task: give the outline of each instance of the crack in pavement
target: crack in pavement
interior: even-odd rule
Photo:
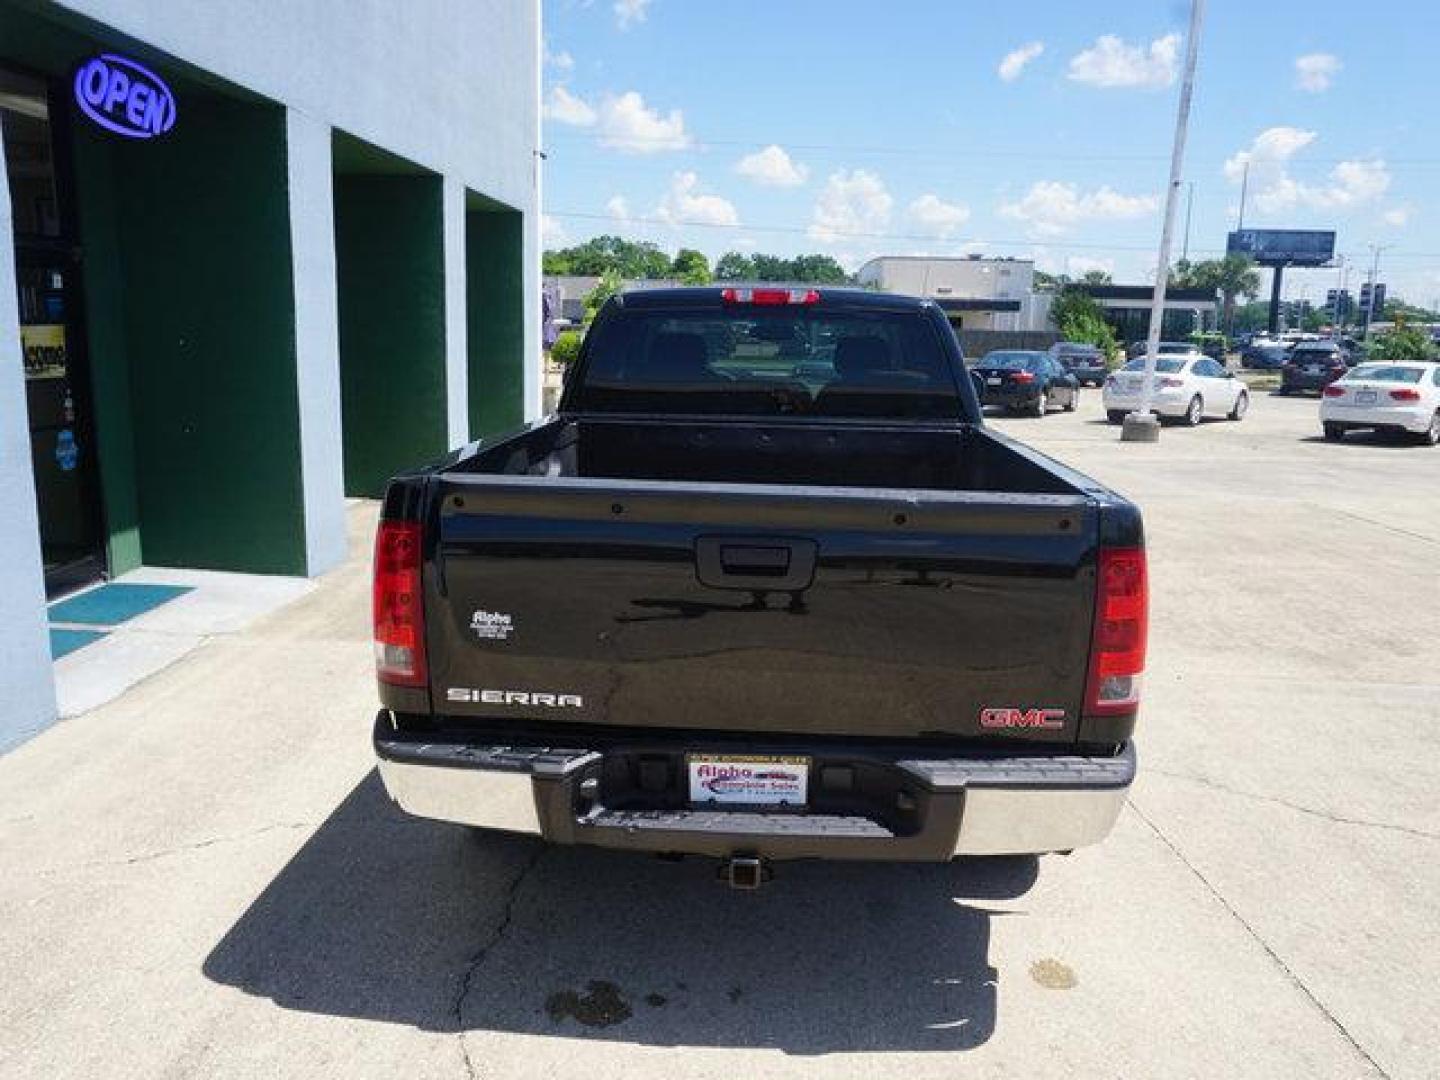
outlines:
[[[1345,1040],[1381,1080],[1392,1080],[1391,1076],[1366,1049],[1341,1021],[1303,981],[1249,921],[1244,918],[1219,890],[1158,826],[1140,808],[1132,798],[1127,798],[1125,804],[1201,884],[1209,893],[1260,947],[1287,979],[1341,1035]]]
[[[493,931],[478,947],[468,960],[450,1011],[455,1025],[463,1063],[469,1080],[477,1080],[479,1074],[465,1039],[464,1016],[465,1003],[471,992],[476,976],[492,951],[509,931],[514,919],[518,893],[547,851],[549,845],[539,841],[534,851],[520,867],[507,889],[500,917]]]
[[[222,844],[240,842],[272,832],[284,830],[291,831],[316,827],[317,822],[309,821],[274,823],[241,833],[223,835],[186,843],[158,851],[143,853],[120,859],[91,861],[67,866],[43,868],[35,872],[40,876],[52,876],[63,873],[95,869],[117,868],[141,864]]]
[[[1332,508],[1326,507],[1334,512],[1379,529],[1434,545],[1440,542],[1434,537],[1372,519],[1364,515],[1337,507]]]
[[[1440,840],[1440,834],[1400,824],[1347,817],[1310,807],[1275,796],[1266,795],[1234,788],[1217,781],[1197,775],[1167,771],[1147,765],[1147,772],[1173,779],[1190,782],[1217,791],[1243,798],[1277,805],[1334,823],[1395,832],[1427,840]]]

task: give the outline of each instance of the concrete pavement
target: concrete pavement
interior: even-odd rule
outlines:
[[[352,559],[309,595],[242,634],[215,639],[105,707],[65,722],[0,760],[0,1077],[488,1076],[1034,1076],[1421,1077],[1434,1075],[1440,935],[1440,656],[1433,615],[1440,603],[1440,450],[1318,439],[1315,402],[1257,395],[1247,420],[1165,432],[1159,446],[1121,445],[1089,392],[1080,412],[996,424],[1138,499],[1146,512],[1154,590],[1151,672],[1141,730],[1141,779],[1111,840],[1068,858],[978,860],[950,866],[792,865],[758,895],[722,891],[710,866],[564,848],[404,819],[388,806],[371,766],[367,562],[372,509],[352,511]]]

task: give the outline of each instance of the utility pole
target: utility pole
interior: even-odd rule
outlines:
[[[1188,262],[1188,248],[1190,237],[1191,222],[1194,188],[1194,181],[1188,183],[1184,233],[1184,237],[1182,245],[1182,261]]]
[[[1374,319],[1374,304],[1378,272],[1379,259],[1381,252],[1392,245],[1380,245],[1371,243],[1369,246],[1372,253],[1372,259],[1369,279],[1368,298],[1364,313],[1364,323],[1362,339],[1368,342],[1371,332],[1371,324]]]
[[[1250,167],[1250,163],[1248,159],[1243,163],[1242,186],[1240,197],[1237,223],[1236,227],[1237,231],[1243,229],[1246,198],[1248,186],[1248,175]]]
[[[1160,430],[1159,419],[1151,412],[1159,341],[1161,334],[1177,196],[1183,169],[1183,163],[1205,0],[1191,0],[1190,21],[1186,44],[1186,55],[1178,104],[1170,172],[1151,309],[1139,408],[1124,419],[1121,441],[1158,442]]]

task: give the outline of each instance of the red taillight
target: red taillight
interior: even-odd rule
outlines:
[[[1332,384],[1324,388],[1323,393],[1325,397],[1342,397],[1346,394],[1346,389]]]
[[[419,523],[406,521],[381,521],[377,534],[374,560],[373,605],[374,644],[377,674],[381,681],[402,686],[425,686],[426,672],[421,577],[421,532]]]
[[[1096,602],[1085,710],[1088,715],[1127,715],[1137,712],[1145,662],[1148,627],[1148,582],[1146,556],[1143,547],[1101,548],[1097,569]]]
[[[1388,395],[1393,399],[1399,401],[1419,401],[1421,396],[1418,390],[1409,388],[1390,390]]]
[[[761,288],[725,288],[722,292],[722,299],[725,303],[748,304],[759,306],[774,306],[812,304],[818,303],[821,298],[817,289]]]
[[[1035,378],[1033,373],[1026,371],[1017,371],[1010,374],[1011,380],[1016,383],[1027,384],[1032,383]]]

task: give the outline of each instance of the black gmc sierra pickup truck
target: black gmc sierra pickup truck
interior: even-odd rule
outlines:
[[[1146,647],[1148,577],[1138,508],[1105,487],[986,427],[954,333],[930,301],[853,290],[719,287],[632,291],[609,301],[590,331],[555,416],[392,479],[384,497],[374,564],[374,631],[381,705],[372,736],[389,796],[411,815],[536,835],[556,843],[717,856],[734,885],[758,885],[768,860],[803,858],[947,860],[957,855],[1065,851],[1106,837],[1136,772],[1132,740]]]

